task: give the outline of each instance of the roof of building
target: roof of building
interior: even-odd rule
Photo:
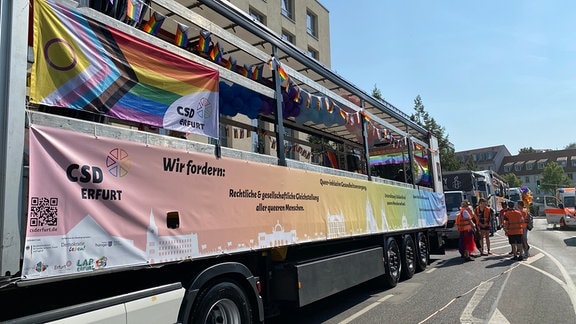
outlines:
[[[565,172],[576,172],[576,149],[566,149],[568,150],[547,151],[543,152],[523,153],[517,155],[504,157],[501,165],[498,171],[499,174],[513,173],[517,175],[524,175],[537,174],[542,172],[542,169],[532,165],[536,162],[539,164],[552,162],[559,163],[565,163],[564,168]],[[510,167],[514,166],[513,170],[504,171],[505,167]],[[532,166],[532,169],[528,170],[527,171],[526,166]],[[517,165],[521,170],[516,170]]]

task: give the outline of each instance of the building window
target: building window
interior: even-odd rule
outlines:
[[[526,170],[532,170],[533,168],[533,163],[527,163],[526,166]]]
[[[318,60],[318,51],[317,51],[310,47],[308,47],[307,54],[308,56],[317,60]]]
[[[517,171],[521,171],[522,167],[522,164],[515,164],[514,166],[514,170]]]
[[[572,167],[576,167],[576,157],[572,157],[571,159],[572,163]]]
[[[294,8],[293,4],[293,0],[281,0],[281,11],[282,15],[288,18],[293,19]]]
[[[265,17],[263,14],[256,10],[250,7],[249,10],[249,14],[254,20],[259,22],[265,25],[266,24]]]
[[[573,173],[567,173],[568,178],[572,180],[575,179],[573,177]]]
[[[504,172],[511,172],[511,165],[507,165],[509,166],[504,166]]]
[[[284,30],[282,32],[281,38],[286,41],[291,43],[294,44],[294,36],[288,32]]]
[[[531,177],[527,176],[526,175],[524,183],[530,183],[530,178]]]
[[[313,13],[311,11],[307,11],[307,33],[315,37],[318,37],[317,20],[317,16]]]

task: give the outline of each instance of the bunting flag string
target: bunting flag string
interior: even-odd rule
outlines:
[[[271,70],[277,69],[282,88],[287,92],[291,94],[290,99],[295,103],[299,104],[301,108],[315,108],[318,112],[326,111],[315,117],[322,116],[327,119],[334,120],[333,114],[346,126],[355,128],[359,126],[364,118],[371,136],[379,141],[388,140],[390,144],[399,147],[407,144],[405,138],[404,141],[395,139],[388,130],[375,125],[369,115],[361,111],[348,112],[340,107],[337,103],[326,96],[309,94],[294,83],[278,59],[272,56],[266,63]],[[235,58],[231,55],[226,58],[222,56],[226,53],[218,41],[213,45],[210,31],[194,27],[199,33],[196,50],[200,54],[225,68],[260,83],[263,79],[263,70],[264,64],[254,65],[238,65]],[[126,18],[135,21],[139,21],[145,9],[151,12],[150,19],[140,28],[151,35],[156,35],[167,17],[158,12],[143,0],[127,0],[126,11]],[[189,41],[189,27],[169,17],[177,24],[174,39],[174,44],[183,48],[187,48]],[[322,120],[313,120],[318,123],[322,123]],[[422,151],[427,149],[418,146]]]

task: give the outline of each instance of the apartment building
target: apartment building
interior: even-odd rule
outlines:
[[[291,43],[309,56],[317,60],[327,67],[330,67],[330,37],[329,12],[318,0],[282,0],[278,1],[274,0],[229,0],[233,5],[246,12],[256,21],[264,25],[282,37],[282,39]]]
[[[489,170],[498,171],[505,157],[512,156],[505,145],[494,146],[455,152],[456,158],[463,164],[463,168],[467,168],[469,166],[475,166],[475,170]]]
[[[567,176],[572,180],[573,186],[576,185],[576,149],[566,149],[568,150],[547,151],[531,153],[525,153],[512,156],[508,156],[503,159],[502,164],[498,170],[500,175],[511,173],[515,174],[521,181],[523,185],[529,187],[536,197],[544,195],[537,187],[537,181],[541,179],[543,170],[548,163],[554,162],[563,168]]]

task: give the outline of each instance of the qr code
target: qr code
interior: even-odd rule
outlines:
[[[31,202],[30,211],[29,226],[35,227],[44,226],[57,226],[58,216],[58,198],[38,197],[32,197]]]

